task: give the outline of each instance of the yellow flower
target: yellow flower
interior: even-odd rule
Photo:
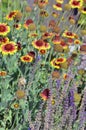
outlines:
[[[56,12],[52,12],[52,16],[55,18],[56,18],[60,15]]]
[[[8,20],[13,20],[16,15],[18,11],[16,10],[11,12],[6,16],[7,21]]]
[[[80,44],[82,42],[80,40],[76,39],[74,42],[74,44]]]
[[[7,37],[0,37],[0,44],[3,44],[9,42],[9,38]]]
[[[52,67],[59,69],[60,69],[60,64],[58,63],[57,65],[55,57],[50,63]]]
[[[60,58],[56,58],[55,63],[58,64],[64,63],[66,60],[66,58],[61,58],[63,57]]]
[[[65,0],[57,0],[55,1],[62,4],[64,1]]]
[[[62,5],[59,3],[55,4],[54,3],[53,8],[56,10],[62,11]]]
[[[83,1],[77,0],[70,0],[69,4],[71,5],[71,8],[81,8],[83,4]]]
[[[15,43],[12,41],[9,42],[4,44],[3,43],[0,47],[0,51],[1,51],[3,55],[8,55],[8,54],[12,55],[12,54],[16,53],[17,49],[17,47],[16,43]]]
[[[8,24],[5,23],[0,23],[0,35],[4,36],[8,34],[10,31],[10,27],[6,25]]]
[[[26,61],[26,63],[31,62],[32,62],[33,58],[33,57],[29,55],[24,55],[26,56],[21,56],[20,60],[21,58],[21,61],[25,63]]]
[[[81,99],[81,94],[75,93],[74,94],[74,100],[77,105],[80,101]]]
[[[18,31],[21,27],[21,24],[14,24],[14,29],[15,27]]]
[[[62,36],[68,38],[74,39],[75,38],[75,34],[71,32],[66,30],[63,34]]]
[[[45,10],[41,10],[40,12],[40,16],[43,17],[48,17],[49,15],[47,11]]]
[[[17,103],[15,103],[14,106],[15,109],[18,109],[19,108],[19,104]]]
[[[81,13],[86,14],[86,7],[85,7],[81,9]]]

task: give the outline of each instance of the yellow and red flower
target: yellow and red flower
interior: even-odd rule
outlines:
[[[50,44],[47,42],[45,42],[44,45],[44,49],[46,50],[51,48]]]
[[[65,81],[68,77],[68,74],[64,74],[63,77]]]
[[[61,40],[60,45],[64,48],[62,49],[67,49],[68,45],[66,44],[64,40]]]
[[[71,32],[66,30],[63,34],[63,37],[74,39],[75,38],[75,34]]]
[[[43,8],[48,4],[48,0],[38,0],[38,4],[39,8]]]
[[[53,5],[53,8],[56,10],[62,11],[62,4],[61,3],[57,3]]]
[[[80,44],[82,42],[80,40],[76,39],[74,42],[74,44]]]
[[[41,98],[45,101],[48,99],[49,99],[50,91],[49,89],[44,89],[46,90],[42,90],[44,91],[40,93]]]
[[[15,43],[12,41],[9,42],[4,44],[3,43],[0,47],[0,51],[1,51],[3,55],[8,55],[8,54],[12,55],[12,54],[16,53],[17,49],[17,47],[16,43]]]
[[[50,62],[52,67],[59,69],[60,69],[60,64],[58,63],[56,63],[56,58],[55,58]]]
[[[8,20],[13,20],[16,15],[18,11],[16,10],[11,12],[6,16],[7,21]]]
[[[8,34],[10,31],[10,27],[6,25],[8,24],[5,23],[0,23],[0,35],[4,36]]]
[[[41,10],[40,12],[40,16],[43,17],[48,17],[49,15],[47,11],[45,10]]]
[[[31,19],[29,19],[25,21],[24,26],[27,30],[28,28],[28,26],[33,23],[33,20]]]
[[[70,0],[69,4],[71,5],[71,8],[81,8],[83,4],[83,1],[77,0]]]
[[[21,24],[14,24],[14,26],[12,26],[18,30],[21,28]]]
[[[0,71],[0,76],[6,76],[7,74],[7,72],[5,71]]]
[[[9,42],[9,41],[8,37],[0,37],[0,44],[3,44]]]
[[[52,12],[52,16],[55,18],[56,18],[60,15],[56,12]]]
[[[86,7],[84,7],[81,9],[81,13],[86,14]]]
[[[31,33],[27,36],[30,37],[34,38],[38,36],[38,34],[36,33]]]
[[[34,51],[30,51],[29,53],[28,51],[28,55],[32,57],[34,60],[35,56],[35,52]]]
[[[57,0],[55,1],[62,4],[64,1],[65,0]]]
[[[44,47],[45,43],[42,39],[38,39],[40,40],[33,41],[32,44],[36,49],[40,49]]]
[[[52,38],[54,34],[53,33],[45,32],[42,36],[43,41],[44,40],[47,39]]]
[[[55,35],[52,40],[53,44],[60,44],[61,42],[60,36],[59,35]]]
[[[66,60],[66,58],[61,58],[63,57],[60,58],[56,58],[55,63],[58,64],[64,63]]]
[[[42,48],[44,49],[40,49],[39,52],[41,55],[47,54],[46,53],[46,49]]]
[[[24,55],[26,56],[21,56],[21,58],[20,58],[22,62],[26,63],[31,62],[32,62],[33,58],[33,57],[29,55]]]

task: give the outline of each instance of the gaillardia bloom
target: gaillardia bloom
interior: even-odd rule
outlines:
[[[18,30],[21,28],[21,24],[15,24],[12,26]]]
[[[7,74],[7,72],[5,71],[0,71],[0,76],[6,76]]]
[[[9,42],[4,44],[3,43],[0,47],[0,51],[1,51],[3,55],[8,55],[8,54],[12,55],[12,54],[16,53],[17,49],[17,47],[16,43],[15,43],[12,41]]]
[[[41,55],[47,54],[46,53],[46,49],[42,48],[44,49],[40,49],[39,52]]]
[[[50,92],[50,90],[49,89],[45,89],[44,91],[40,93],[41,98],[45,101],[49,98]]]
[[[60,15],[56,12],[52,12],[52,16],[55,18],[56,18]]]
[[[81,13],[86,14],[86,7],[83,7],[81,11]]]
[[[51,64],[51,66],[57,69],[60,69],[60,64],[58,63],[57,65],[56,60],[56,58],[55,58],[50,62]]]
[[[64,1],[65,0],[57,0],[55,1],[62,4]]]
[[[56,58],[55,63],[58,64],[64,63],[66,60],[66,58]]]
[[[15,10],[15,11],[10,12],[6,17],[7,20],[13,20],[16,15],[18,11]]]
[[[75,34],[71,32],[66,30],[63,34],[63,37],[74,39],[75,38]]]
[[[5,23],[0,23],[0,35],[4,36],[8,34],[10,31],[10,27],[6,25],[8,24]]]
[[[45,43],[42,39],[38,39],[40,40],[33,41],[32,44],[36,49],[40,49],[44,47]]]
[[[0,44],[3,44],[9,42],[9,41],[8,37],[0,37]]]
[[[24,26],[27,30],[28,28],[28,26],[33,23],[33,20],[31,19],[29,19],[25,21]]]
[[[76,39],[74,42],[74,44],[80,44],[82,42],[80,40]]]
[[[38,4],[39,8],[43,8],[48,4],[48,0],[38,0]]]
[[[54,34],[52,33],[45,32],[42,36],[42,39],[45,40],[50,38],[51,40]]]
[[[33,58],[33,57],[29,55],[24,55],[26,56],[21,56],[21,58],[20,58],[22,62],[26,63],[31,62],[32,62]]]
[[[40,16],[43,17],[48,17],[49,15],[47,11],[45,10],[41,10],[40,12]]]
[[[71,8],[81,8],[83,4],[83,1],[77,0],[70,0],[69,4],[71,5]]]
[[[60,36],[56,35],[55,35],[52,40],[53,44],[60,44],[61,42]]]
[[[53,8],[56,10],[62,11],[62,4],[60,3],[56,3],[58,4],[53,5]]]

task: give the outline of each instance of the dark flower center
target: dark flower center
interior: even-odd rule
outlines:
[[[6,27],[4,25],[0,25],[0,32],[2,32],[6,31]]]
[[[55,61],[59,62],[62,62],[63,60],[63,58],[60,58]]]
[[[36,40],[36,45],[40,47],[41,46],[43,46],[44,42],[42,40],[38,40],[37,42]]]
[[[78,1],[73,1],[72,4],[76,6],[77,4],[78,6],[80,2]]]
[[[28,57],[24,57],[24,60],[30,60],[30,58]]]
[[[82,10],[86,11],[86,7]]]
[[[57,7],[61,7],[61,4],[59,3],[56,4]]]
[[[28,19],[26,22],[27,26],[28,25],[34,22],[33,21],[32,19]]]
[[[5,50],[9,51],[13,49],[13,46],[11,44],[7,44],[6,46],[5,44]]]
[[[15,12],[11,12],[9,15],[9,17],[13,17],[15,14]]]
[[[67,32],[67,35],[72,36],[72,32]]]

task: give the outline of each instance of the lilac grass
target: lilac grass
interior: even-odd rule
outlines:
[[[51,128],[52,126],[51,127],[52,115],[52,110],[51,97],[53,92],[52,91],[53,87],[52,80],[52,76],[50,76],[49,79],[49,85],[50,93],[49,98],[47,102],[47,107],[46,111],[45,115],[46,113],[45,117],[44,130],[47,130]]]
[[[80,108],[79,115],[79,129],[77,130],[82,130],[80,129],[84,130],[86,123],[85,125],[86,121],[86,116],[85,112],[86,114],[85,108],[86,110],[86,87],[85,87],[83,92],[83,96]]]

